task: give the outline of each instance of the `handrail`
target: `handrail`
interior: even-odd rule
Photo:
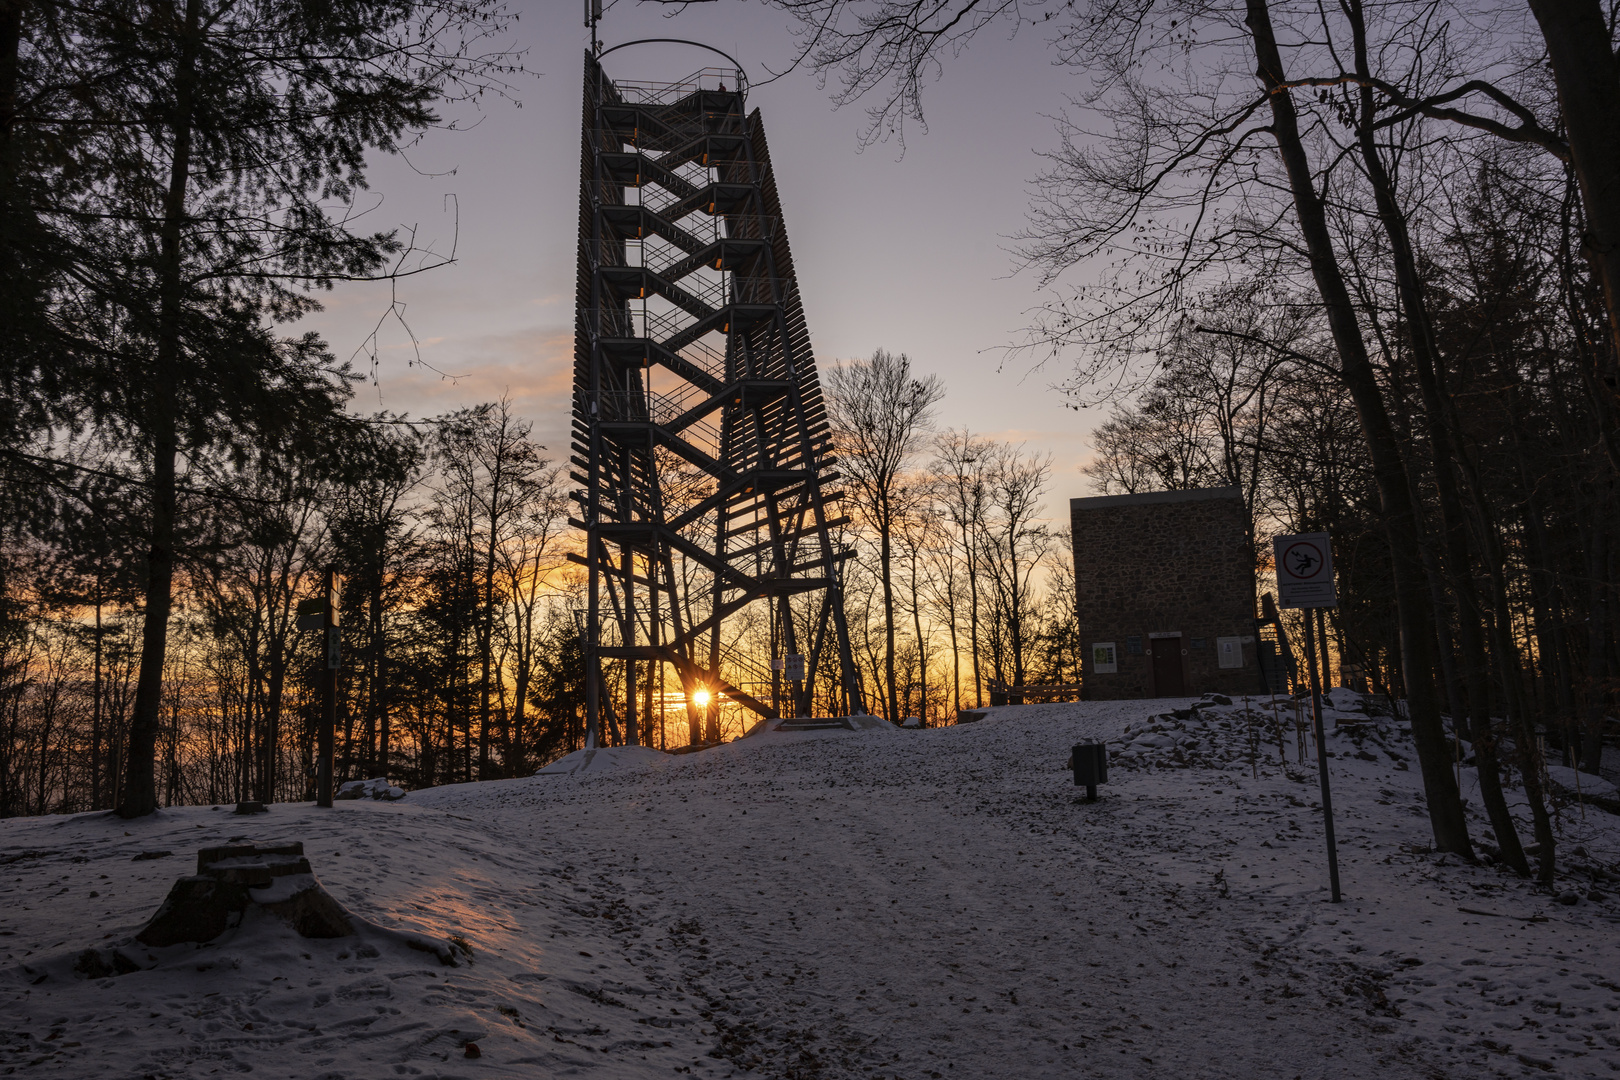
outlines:
[[[599,63],[608,55],[621,49],[638,45],[662,43],[687,45],[712,52],[728,60],[733,66],[739,81],[738,91],[745,94],[748,81],[743,67],[735,58],[713,46],[685,39],[665,38],[648,38],[624,42],[601,51],[596,58]]]

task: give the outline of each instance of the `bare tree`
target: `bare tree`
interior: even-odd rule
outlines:
[[[527,730],[525,710],[543,642],[541,635],[542,601],[546,595],[552,574],[566,564],[559,545],[561,528],[566,518],[567,498],[562,483],[564,476],[561,466],[549,465],[527,479],[523,501],[516,509],[508,540],[501,548],[502,571],[510,604],[508,624],[514,685],[510,717],[503,727],[505,765],[509,776],[523,772],[532,746]]]
[[[968,590],[968,624],[975,707],[983,705],[980,634],[980,571],[979,546],[985,527],[989,501],[987,477],[994,445],[987,439],[973,435],[965,428],[947,430],[936,439],[932,469],[936,486],[936,498],[951,528],[953,543],[953,560],[962,570]],[[956,623],[953,615],[951,627],[954,647]]]
[[[230,637],[243,662],[246,758],[242,786],[233,797],[274,801],[282,790],[285,714],[296,646],[294,607],[299,594],[312,591],[308,583],[329,554],[327,522],[320,508],[333,494],[316,462],[289,458],[272,467],[253,468],[238,478],[238,491],[250,498],[238,504],[236,514],[219,518],[217,534],[203,547],[215,549],[211,556],[200,556],[187,578],[222,634]]]
[[[1131,408],[1119,410],[1100,425],[1092,437],[1098,455],[1083,468],[1103,494],[1190,489],[1209,485],[1215,479],[1216,465],[1209,439],[1210,402],[1180,392],[1178,388],[1153,384]]]
[[[899,718],[895,664],[896,617],[893,578],[893,537],[898,521],[908,508],[904,479],[921,450],[936,405],[945,392],[938,376],[915,376],[908,358],[878,349],[869,360],[856,361],[832,369],[827,376],[827,394],[831,424],[842,471],[848,478],[853,502],[877,540],[885,640],[884,663],[887,717],[893,722]]]
[[[344,480],[331,513],[334,540],[347,581],[342,602],[361,618],[345,620],[344,635],[358,645],[362,717],[361,753],[356,754],[350,731],[344,754],[351,766],[358,756],[367,777],[388,775],[393,738],[392,719],[396,680],[392,665],[393,616],[404,606],[411,585],[418,540],[413,495],[421,483],[426,449],[424,438],[411,427],[380,416],[370,438],[360,445],[361,459]]]
[[[1052,535],[1042,519],[1042,498],[1050,481],[1051,455],[1024,456],[1018,447],[1002,446],[993,454],[986,478],[988,506],[979,552],[993,595],[993,627],[999,647],[993,653],[997,676],[1004,683],[1022,685],[1026,678],[1031,640],[1029,621],[1035,612],[1035,575],[1051,549]]]
[[[907,593],[906,606],[912,620],[918,667],[918,715],[926,724],[932,627],[924,628],[924,615],[929,606],[927,599],[935,584],[931,579],[936,565],[930,554],[949,541],[944,532],[937,510],[929,504],[926,480],[918,478],[913,481],[914,490],[908,494],[909,511],[898,518],[896,533],[905,570]]]

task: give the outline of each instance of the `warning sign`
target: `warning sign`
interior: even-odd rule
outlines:
[[[1329,535],[1324,532],[1275,537],[1274,546],[1279,606],[1289,608],[1329,608],[1337,606]]]

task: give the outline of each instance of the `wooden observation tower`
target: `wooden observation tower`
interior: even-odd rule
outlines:
[[[722,696],[766,718],[807,715],[816,697],[850,713],[864,712],[845,621],[840,583],[844,553],[831,532],[848,520],[836,515],[829,430],[760,114],[745,111],[746,80],[738,67],[706,69],[675,83],[615,82],[600,61],[619,47],[585,57],[571,472],[582,517],[571,522],[584,532],[589,593],[580,628],[585,655],[588,745],[600,745],[604,720],[619,742],[642,742],[652,701],[651,682],[672,669],[685,700],[693,742],[715,739],[717,707]],[[727,647],[739,631],[752,636],[751,650]],[[771,666],[759,645],[768,638]]]

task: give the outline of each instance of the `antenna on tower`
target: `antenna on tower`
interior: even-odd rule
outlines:
[[[590,29],[591,37],[590,44],[592,55],[598,55],[601,50],[600,42],[597,35],[597,26],[603,16],[603,5],[602,0],[584,0],[584,23]]]

